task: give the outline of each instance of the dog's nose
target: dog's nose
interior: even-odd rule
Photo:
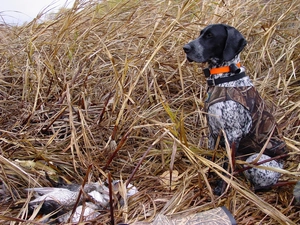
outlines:
[[[184,45],[183,49],[185,53],[189,53],[191,50],[191,46],[187,44],[185,45]]]

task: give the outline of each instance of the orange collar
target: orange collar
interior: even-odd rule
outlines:
[[[229,66],[226,66],[222,67],[214,68],[210,69],[210,75],[213,75],[223,73],[227,73],[231,71],[230,67]],[[237,63],[236,65],[239,69],[241,65],[240,64],[240,63]]]

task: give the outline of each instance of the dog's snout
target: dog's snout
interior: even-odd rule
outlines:
[[[187,45],[184,45],[183,49],[185,53],[189,53],[191,50],[191,46],[189,44],[185,44]]]

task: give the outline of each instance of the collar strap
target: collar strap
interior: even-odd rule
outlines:
[[[208,76],[218,74],[225,73],[230,73],[228,72],[236,73],[240,73],[240,67],[241,67],[240,63],[236,63],[238,64],[232,64],[228,66],[221,67],[209,69],[207,68],[203,70],[204,73],[206,77],[210,77]]]
[[[220,78],[216,79],[212,78],[207,79],[207,82],[208,86],[216,86],[216,85],[224,83],[238,80],[246,76],[245,72],[243,72],[236,75],[222,78]]]

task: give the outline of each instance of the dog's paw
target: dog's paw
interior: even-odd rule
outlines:
[[[277,183],[278,180],[281,174],[275,171],[257,168],[252,168],[247,170],[244,173],[246,177],[254,186],[256,190],[258,189],[262,189],[267,188]],[[273,161],[266,162],[258,166],[270,167],[273,168],[282,169],[283,165],[275,160],[271,160]],[[246,162],[250,163],[254,161],[258,155],[259,154],[255,154],[247,158]],[[268,156],[263,154],[258,161],[259,162],[272,158]]]

